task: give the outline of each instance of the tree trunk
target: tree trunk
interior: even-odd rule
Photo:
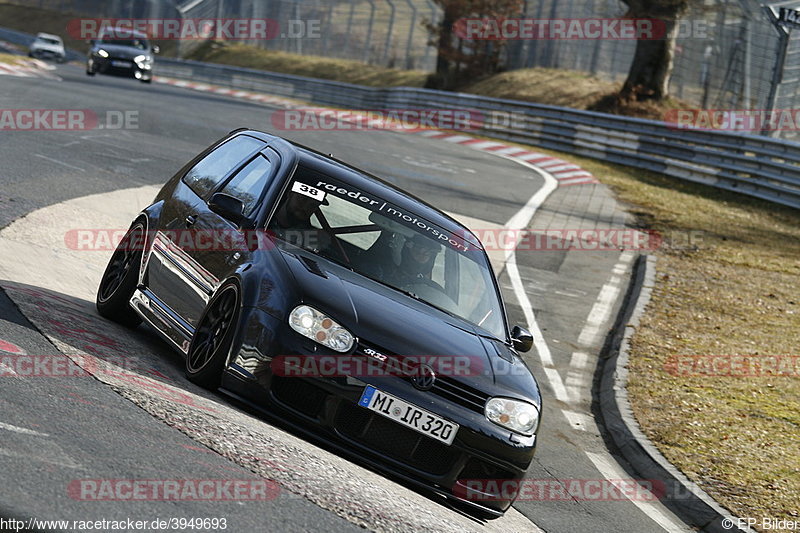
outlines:
[[[450,66],[449,53],[452,49],[453,33],[453,25],[456,21],[458,16],[458,9],[454,2],[446,2],[443,7],[443,18],[440,24],[440,29],[438,45],[438,52],[436,64],[436,74],[440,76],[447,76],[450,72]]]
[[[662,30],[666,31],[662,39],[638,39],[634,57],[626,80],[619,94],[620,99],[641,101],[648,100],[663,100],[669,96],[669,83],[673,68],[677,31],[677,22],[686,10],[687,1],[664,0],[652,2],[629,0],[625,2],[630,6],[627,18],[639,18],[658,19],[663,22]]]

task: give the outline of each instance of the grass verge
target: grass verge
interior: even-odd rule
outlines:
[[[782,369],[791,375],[724,376],[725,367],[709,367],[710,356],[753,355],[755,362],[772,363],[768,356],[800,356],[800,211],[644,171],[634,170],[569,155],[559,154],[593,173],[599,180],[608,185],[638,218],[641,225],[664,234],[666,244],[656,253],[659,257],[657,282],[652,299],[631,344],[629,393],[634,413],[644,432],[669,460],[725,507],[741,517],[763,517],[800,520],[800,361],[793,359]],[[676,356],[697,356],[691,366],[671,367]]]
[[[26,61],[23,57],[16,55],[4,53],[0,53],[0,63],[12,65],[20,65],[26,63]]]
[[[266,50],[244,44],[226,44],[211,42],[202,45],[189,55],[187,59],[283,73],[324,79],[375,87],[409,86],[414,87],[422,87],[427,76],[427,72],[422,71],[391,69],[368,65],[358,61],[314,56],[303,56],[280,51]]]

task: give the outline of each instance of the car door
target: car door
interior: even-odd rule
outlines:
[[[210,212],[207,203],[213,193],[267,145],[264,141],[245,135],[238,135],[224,142],[195,164],[176,185],[171,197],[165,201],[161,214],[159,227],[155,228],[154,242],[145,277],[148,288],[160,303],[193,327],[196,320],[216,286],[216,278],[197,261],[198,253],[209,243],[197,229],[208,229],[214,226],[215,214]]]
[[[236,172],[227,179],[215,192],[229,196],[241,201],[243,206],[242,213],[247,220],[241,225],[213,211],[206,203],[196,214],[197,219],[194,225],[197,246],[185,252],[196,266],[198,273],[213,287],[212,292],[225,280],[231,277],[241,265],[249,262],[258,242],[255,238],[258,232],[254,229],[255,219],[261,208],[261,203],[281,167],[281,157],[274,151],[267,148],[250,159]],[[194,325],[199,318],[207,301],[198,301],[191,309],[187,320]]]

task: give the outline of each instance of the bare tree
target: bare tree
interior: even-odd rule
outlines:
[[[472,81],[483,76],[493,74],[502,69],[501,61],[502,51],[508,42],[500,37],[488,40],[464,38],[456,28],[467,19],[484,19],[489,23],[520,15],[524,3],[523,0],[433,0],[443,9],[443,16],[439,24],[424,23],[431,36],[431,44],[437,46],[436,73],[429,78],[427,86],[444,89],[453,89],[465,81]]]
[[[620,99],[641,101],[648,100],[663,100],[669,96],[668,88],[673,66],[678,22],[688,9],[688,0],[621,0],[629,7],[625,18],[642,19],[656,19],[660,22],[656,38],[639,38],[628,76],[619,94]]]

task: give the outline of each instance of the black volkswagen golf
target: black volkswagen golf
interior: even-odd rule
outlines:
[[[97,307],[102,316],[134,327],[144,320],[185,356],[187,378],[204,387],[221,390],[323,441],[359,461],[426,488],[488,516],[500,516],[513,502],[516,493],[504,489],[523,477],[534,455],[542,403],[537,382],[518,353],[531,349],[532,335],[519,326],[509,329],[497,282],[481,244],[469,230],[432,206],[363,171],[305,147],[255,130],[237,130],[210,147],[178,172],[134,222],[110,260],[98,290]]]

